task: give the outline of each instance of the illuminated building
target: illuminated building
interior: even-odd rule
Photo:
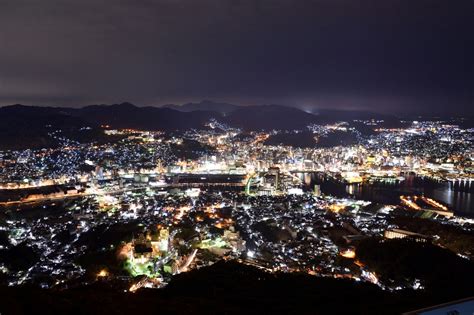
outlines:
[[[314,190],[313,192],[314,196],[318,197],[321,196],[321,190],[320,185],[314,185]]]
[[[275,190],[279,190],[280,186],[280,169],[277,167],[270,167],[267,172],[264,176],[264,184],[265,186],[273,188]]]
[[[426,242],[430,240],[430,237],[429,237],[425,235],[405,230],[399,229],[389,229],[384,232],[384,237],[388,239],[402,239],[407,238],[412,239],[418,242]]]

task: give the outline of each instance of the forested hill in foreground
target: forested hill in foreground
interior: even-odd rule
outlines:
[[[348,280],[315,277],[302,274],[268,274],[258,269],[233,262],[219,262],[211,266],[176,276],[168,286],[163,289],[142,289],[135,293],[126,293],[111,287],[106,283],[96,283],[90,286],[59,291],[35,289],[28,287],[0,287],[0,292],[3,301],[9,301],[0,305],[0,313],[5,314],[119,314],[135,313],[152,314],[158,312],[168,314],[264,314],[398,314],[448,300],[432,298],[428,295],[412,291],[400,293],[383,291],[374,285]]]

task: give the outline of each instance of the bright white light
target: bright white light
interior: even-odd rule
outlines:
[[[248,251],[247,252],[247,257],[250,258],[254,258],[255,254],[255,252],[250,250]]]

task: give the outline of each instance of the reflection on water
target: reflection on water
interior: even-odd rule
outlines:
[[[299,173],[298,175],[302,180],[308,190],[313,189],[316,184],[320,185],[322,193],[339,197],[346,197],[351,196],[358,199],[366,200],[381,203],[398,205],[400,202],[399,195],[422,194],[428,197],[435,199],[444,203],[457,214],[472,217],[474,217],[474,201],[473,193],[467,192],[455,191],[449,183],[437,182],[427,179],[411,175],[406,176],[404,181],[398,182],[384,182],[357,184],[353,184],[349,185],[337,182],[327,177],[321,173]]]
[[[456,212],[460,214],[468,215],[474,217],[474,202],[473,198],[472,193],[454,191],[449,187],[447,188],[439,189],[435,189],[432,193],[433,198],[443,202]]]

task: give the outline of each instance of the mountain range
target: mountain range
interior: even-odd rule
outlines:
[[[18,147],[41,147],[48,146],[48,132],[59,129],[65,132],[75,132],[87,126],[91,137],[96,136],[100,130],[100,126],[107,125],[111,128],[126,128],[142,130],[180,131],[191,129],[203,129],[208,121],[215,119],[230,126],[240,128],[247,131],[272,130],[303,130],[308,124],[315,123],[322,124],[345,120],[377,118],[382,116],[368,112],[350,112],[334,110],[321,110],[316,113],[307,112],[297,108],[278,105],[266,105],[244,106],[208,101],[203,101],[199,103],[189,103],[181,105],[167,105],[159,107],[150,106],[140,107],[127,102],[119,104],[107,105],[93,105],[77,108],[54,107],[15,105],[0,107],[0,149],[12,149]],[[384,118],[397,118],[385,115]]]
[[[352,119],[361,119],[374,118],[381,115],[368,112],[351,112],[332,110],[322,110],[315,114],[293,107],[278,105],[267,105],[243,106],[207,101],[197,103],[189,103],[181,105],[166,105],[159,107],[148,106],[140,107],[127,102],[119,104],[107,105],[93,105],[77,108],[52,107],[16,105],[0,107],[0,122],[11,127],[17,125],[49,123],[59,126],[75,124],[96,126],[106,124],[114,128],[133,128],[149,130],[162,130],[167,131],[194,128],[202,128],[205,122],[212,118],[233,126],[249,130],[284,129],[303,129],[307,124],[332,122],[347,118]],[[34,121],[30,121],[34,117]]]
[[[204,100],[198,103],[188,103],[181,105],[177,105],[171,104],[160,106],[163,108],[167,108],[176,110],[182,112],[205,111],[209,111],[218,112],[224,114],[229,113],[239,108],[240,106],[232,104],[227,103],[215,102],[207,100]]]

